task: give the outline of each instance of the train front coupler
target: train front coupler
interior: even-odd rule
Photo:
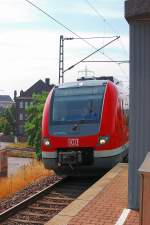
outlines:
[[[68,166],[72,169],[75,169],[73,168],[81,164],[82,162],[81,152],[79,151],[58,151],[57,156],[57,160],[59,168],[61,166]]]

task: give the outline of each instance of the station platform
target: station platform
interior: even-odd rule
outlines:
[[[139,225],[139,212],[128,209],[128,164],[119,163],[111,170],[107,173],[99,180],[67,207],[65,208],[48,222],[47,221],[46,225]]]

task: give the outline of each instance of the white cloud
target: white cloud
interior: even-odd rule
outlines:
[[[54,73],[57,61],[58,55],[58,46],[59,40],[57,40],[58,35],[47,31],[35,31],[29,30],[19,31],[15,30],[17,31],[1,33],[0,48],[0,59],[1,63],[0,72],[1,76],[0,77],[0,88],[12,93],[14,89],[21,90],[19,89],[24,89],[24,90],[28,88],[35,82],[39,79],[44,78],[48,76],[55,75]]]
[[[92,5],[99,14],[106,18],[110,18],[112,19],[117,18],[121,19],[119,18],[123,17],[123,9],[122,7],[122,11],[117,8],[114,7],[112,8],[114,2],[111,3],[111,7],[110,8],[110,3],[106,5],[109,7],[105,8],[106,3],[103,3],[100,1],[96,3],[93,3],[90,1],[89,0],[90,4],[91,5],[87,4],[87,1],[64,1],[61,3],[60,1],[60,6],[62,7],[56,7],[57,4],[59,4],[58,1],[54,1],[56,2],[52,4],[52,5],[54,12],[58,14],[58,15],[63,13],[67,15],[67,14],[71,15],[74,14],[79,15],[79,14],[83,16],[83,15],[94,16],[96,15],[96,12],[89,6]],[[44,4],[43,5],[44,7]]]
[[[35,12],[34,14],[33,11],[32,7],[29,7],[25,1],[17,0],[1,0],[0,3],[0,23],[4,23],[2,24],[9,23],[21,23],[34,21],[38,19],[38,15],[37,17]]]

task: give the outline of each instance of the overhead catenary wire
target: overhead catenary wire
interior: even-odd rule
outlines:
[[[86,40],[86,39],[83,38],[70,29],[69,27],[65,25],[61,22],[49,14],[49,13],[42,9],[38,6],[34,4],[34,3],[29,0],[23,0],[25,1],[38,10],[47,16],[52,20],[57,23],[57,24],[61,26],[73,34],[78,38],[83,41],[90,46],[96,50],[97,50],[97,48]],[[110,60],[113,61],[113,59],[102,52],[99,51],[100,53],[101,54]]]
[[[85,0],[86,2],[89,6],[96,14],[98,17],[102,19],[105,24],[107,24],[107,25],[113,32],[114,33],[117,35],[118,35],[117,32],[109,22],[107,22],[107,21],[103,15],[95,8],[89,0]],[[124,46],[123,42],[121,41],[121,37],[118,41],[119,41],[121,46],[122,46],[122,48],[124,51],[127,56],[128,54],[125,47]]]
[[[31,5],[37,9],[50,18],[58,24],[73,34],[79,38],[82,38],[79,36],[68,27],[62,23],[58,20],[56,19],[48,13],[42,9],[38,6],[36,5],[32,2],[28,0],[23,0],[29,3]]]
[[[101,39],[105,38],[108,39],[112,38],[116,38],[118,36],[100,36],[98,37],[84,37],[84,39]],[[73,40],[80,39],[82,38],[74,38],[70,37],[72,38],[63,38],[66,39]]]
[[[102,19],[105,24],[107,24],[107,26],[109,26],[112,31],[116,34],[117,33],[114,29],[106,20],[104,16],[100,14],[98,10],[88,1],[90,0],[85,0],[86,2],[90,7],[96,14],[98,17]],[[121,72],[125,75],[128,75],[126,73],[122,68],[120,64],[122,63],[118,63],[116,62]],[[128,54],[122,42],[120,40],[120,45],[121,45],[126,55],[128,55]],[[111,60],[113,59],[109,58],[111,62]]]
[[[52,16],[44,10],[40,8],[40,7],[36,5],[32,2],[29,0],[23,0],[27,2],[34,7],[40,11],[51,19],[59,25],[61,26],[70,32],[78,38],[82,40],[93,48],[96,49],[96,47],[92,45],[92,44],[85,40],[85,38],[83,38],[73,31],[67,26],[65,25],[61,22]]]
[[[99,60],[85,60],[87,61],[82,61],[86,63],[89,62],[106,62],[104,63],[112,62],[112,63],[116,62],[120,64],[125,63],[129,63],[129,61],[127,60],[117,60],[113,61]]]
[[[66,72],[71,69],[77,65],[82,62],[84,62],[84,60],[88,58],[97,52],[103,49],[107,46],[114,42],[115,41],[121,37],[119,36],[109,42],[98,49],[90,54],[79,61],[70,67],[63,71]]]

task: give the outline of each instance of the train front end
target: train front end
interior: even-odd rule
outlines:
[[[42,127],[42,156],[45,167],[49,169],[53,169],[56,173],[59,171],[72,171],[89,168],[93,168],[102,166],[102,161],[99,161],[98,152],[105,149],[106,151],[112,149],[110,135],[112,135],[112,130],[108,129],[104,129],[105,133],[101,129],[103,114],[107,83],[106,81],[100,81],[94,80],[92,81],[80,81],[68,84],[64,84],[57,87],[50,93],[47,99],[44,110],[43,114]],[[107,120],[110,121],[109,114]]]

